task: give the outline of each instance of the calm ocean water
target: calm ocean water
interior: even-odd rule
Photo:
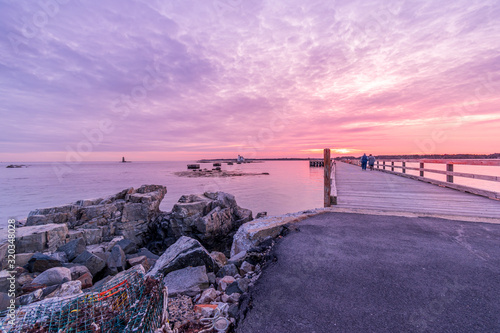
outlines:
[[[253,163],[229,166],[222,163],[222,169],[256,173],[268,172],[270,175],[246,176],[223,178],[191,178],[175,176],[174,172],[186,170],[186,165],[193,162],[137,162],[129,163],[107,162],[90,162],[72,165],[71,170],[60,180],[54,171],[52,163],[27,163],[28,168],[6,169],[6,163],[0,163],[0,227],[5,227],[9,218],[21,219],[26,217],[30,211],[39,208],[51,207],[74,202],[78,200],[102,197],[116,193],[128,187],[136,188],[144,184],[158,184],[167,186],[167,194],[160,207],[163,211],[169,211],[181,195],[202,193],[206,191],[224,191],[235,195],[238,204],[253,211],[254,215],[261,211],[267,211],[269,215],[275,215],[322,207],[323,203],[323,168],[310,168],[307,161],[268,161],[260,163]],[[500,176],[500,167],[466,166],[456,165],[455,171],[494,175]],[[500,192],[500,183],[456,178],[457,183]],[[445,181],[445,175],[429,174],[425,175]],[[444,170],[445,166],[437,164],[426,167]],[[200,164],[202,168],[213,168],[211,163]]]
[[[268,161],[261,163],[252,163],[230,166],[222,163],[222,169],[255,173],[268,172],[270,175],[245,176],[222,178],[191,178],[175,176],[174,172],[186,170],[186,165],[193,162],[136,162],[128,163],[106,162],[90,162],[72,165],[70,171],[60,181],[54,171],[52,163],[27,163],[28,168],[6,168],[7,163],[0,163],[0,218],[2,222],[0,226],[5,227],[9,218],[21,219],[26,217],[30,211],[39,208],[51,207],[74,202],[78,200],[102,197],[116,193],[128,187],[136,188],[144,184],[158,184],[167,186],[167,193],[160,207],[163,211],[169,211],[182,194],[195,194],[207,191],[224,191],[235,195],[238,205],[252,210],[254,214],[261,211],[267,211],[269,215],[274,215],[321,207],[323,203],[323,168],[310,168],[307,161]],[[211,169],[213,164],[202,163],[200,167]]]

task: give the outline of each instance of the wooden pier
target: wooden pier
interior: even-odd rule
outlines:
[[[310,161],[309,162],[309,166],[312,167],[324,167],[324,161],[322,160],[312,160]]]
[[[473,192],[473,188],[466,187],[451,183],[452,179],[448,178],[448,182],[442,182],[423,177],[422,173],[418,176],[412,176],[404,172],[399,172],[403,177],[397,175],[396,169],[400,168],[405,171],[411,168],[396,165],[396,161],[387,162],[379,161],[379,170],[386,172],[362,171],[357,164],[337,163],[334,180],[338,194],[337,201],[337,207],[366,209],[381,211],[391,211],[437,215],[448,215],[500,219],[500,201],[477,195],[482,193],[495,198],[500,194],[490,191],[477,190],[475,194],[465,192]],[[449,176],[465,175],[454,172],[449,169],[443,172]],[[425,172],[433,172],[421,164],[419,170]],[[454,164],[458,164],[460,160],[453,160]],[[428,161],[426,163],[436,163]]]

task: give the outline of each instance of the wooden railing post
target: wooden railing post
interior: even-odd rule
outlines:
[[[380,169],[379,165],[379,161],[377,159],[376,163],[377,161],[377,169]]]
[[[424,163],[421,162],[420,165],[420,177],[424,177],[424,170],[423,172],[424,167]]]
[[[391,161],[391,171],[394,171],[394,161]]]
[[[387,169],[386,168],[385,164],[387,163],[384,161],[383,162],[383,170]]]
[[[325,147],[324,152],[324,207],[330,207],[331,205],[331,170],[330,149]]]
[[[406,173],[406,162],[403,161],[402,164],[402,173]]]
[[[446,170],[450,172],[453,172],[454,168],[453,169],[453,164],[446,164]],[[453,183],[454,179],[453,181],[453,175],[447,175],[446,180],[447,178],[447,182],[452,183]]]

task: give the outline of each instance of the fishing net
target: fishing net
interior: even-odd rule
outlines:
[[[15,319],[5,317],[0,319],[0,332],[44,333],[49,332],[59,333],[88,332],[96,333],[133,332],[151,332],[162,326],[162,316],[164,303],[163,282],[160,277],[144,277],[143,271],[131,269],[116,276],[98,289],[94,288],[87,292],[66,298],[59,298],[49,299],[18,308],[15,313]]]

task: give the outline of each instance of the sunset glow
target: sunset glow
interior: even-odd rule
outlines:
[[[70,161],[119,160],[123,155],[132,160],[188,160],[200,158],[233,158],[240,154],[250,158],[291,157],[321,157],[323,148],[330,147],[334,155],[454,153],[499,153],[500,102],[500,1],[438,1],[242,1],[236,0],[200,1],[111,1],[101,2],[61,1],[47,7],[35,1],[0,1],[0,67],[0,107],[2,118],[0,137],[0,161]]]

